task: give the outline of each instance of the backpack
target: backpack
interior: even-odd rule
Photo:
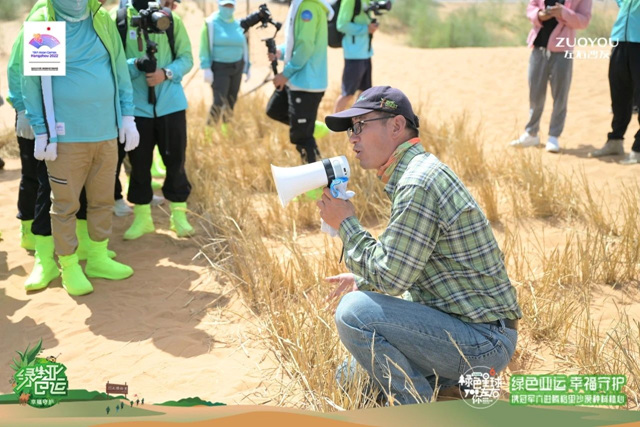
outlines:
[[[123,48],[126,49],[127,35],[128,26],[127,13],[127,6],[122,8],[118,9],[117,13],[116,24],[123,44]],[[175,43],[174,30],[174,23],[172,14],[170,14],[171,23],[169,27],[165,32],[167,36],[171,51],[172,57],[172,61],[176,59]]]
[[[341,4],[341,0],[336,0],[332,5],[334,12],[333,18],[328,22],[328,46],[334,48],[342,48],[342,40],[345,34],[337,30],[337,19]],[[361,0],[355,0],[354,12],[350,22],[354,22],[355,17],[360,14],[361,10]]]

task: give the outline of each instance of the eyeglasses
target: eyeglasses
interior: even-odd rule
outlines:
[[[347,129],[348,138],[354,135],[358,135],[362,132],[363,126],[365,123],[375,121],[387,119],[395,117],[394,115],[390,115],[386,116],[378,117],[375,118],[364,120],[359,121],[352,124],[352,126]]]

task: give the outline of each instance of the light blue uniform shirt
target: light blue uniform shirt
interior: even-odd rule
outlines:
[[[116,138],[118,134],[117,130],[116,113],[114,106],[115,90],[109,54],[93,28],[92,19],[89,18],[79,22],[66,22],[67,61],[66,66],[66,76],[56,76],[52,78],[53,95],[56,119],[58,131],[58,142],[96,142]]]
[[[370,46],[370,40],[368,27],[371,22],[368,16],[364,11],[368,3],[357,0],[342,0],[337,20],[337,30],[345,34],[342,40],[342,45],[345,59],[366,59],[371,58],[373,54],[373,50]],[[360,13],[351,21],[354,13],[356,1],[360,1],[362,4]]]
[[[214,39],[212,57],[212,61],[226,63],[231,63],[239,61],[243,58],[244,54],[245,38],[243,31],[237,20],[226,22],[218,16],[214,20]]]
[[[625,42],[629,42],[640,43],[640,0],[617,0],[618,5],[620,8],[617,18],[612,28],[611,37],[612,41]]]

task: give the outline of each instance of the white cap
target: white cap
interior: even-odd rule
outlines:
[[[228,4],[231,4],[235,6],[236,2],[235,0],[218,0],[218,4],[221,6]]]

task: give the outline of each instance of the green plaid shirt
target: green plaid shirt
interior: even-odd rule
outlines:
[[[481,209],[456,175],[433,155],[425,152],[421,144],[416,144],[406,152],[389,179],[385,189],[392,202],[391,216],[388,226],[377,241],[364,229],[355,216],[349,217],[340,224],[339,234],[344,244],[346,266],[358,277],[359,290],[375,290],[394,296],[403,294],[406,299],[432,307],[467,322],[484,323],[506,318],[513,319],[521,318],[522,314],[516,299],[516,292],[507,275],[503,255],[496,241],[489,223]]]

